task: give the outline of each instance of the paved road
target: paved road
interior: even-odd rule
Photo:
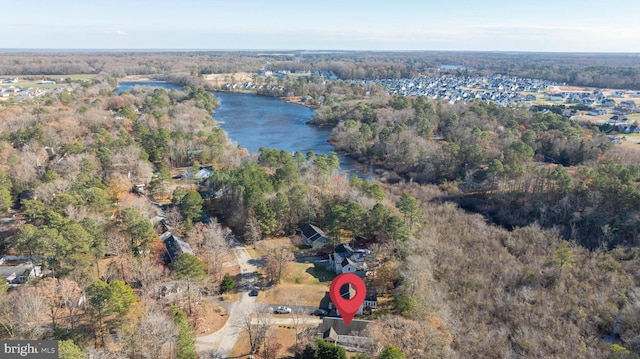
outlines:
[[[281,303],[277,304],[271,303],[266,305],[268,306],[267,307],[272,309],[274,310],[279,306],[284,306],[288,307],[292,309],[293,313],[300,315],[312,315],[313,312],[319,308],[316,306],[300,306],[290,305],[286,303]],[[279,315],[281,314],[274,314],[277,316],[284,316],[285,314]]]
[[[223,327],[214,333],[202,337],[196,338],[196,349],[199,353],[210,352],[215,353],[214,358],[228,358],[231,350],[235,344],[239,335],[243,329],[243,323],[247,314],[252,312],[255,305],[255,297],[248,296],[247,292],[255,286],[256,274],[257,267],[251,263],[251,257],[245,248],[236,243],[233,251],[238,261],[242,272],[242,281],[240,284],[241,291],[239,300],[233,304],[229,311],[229,318]]]
[[[269,323],[273,325],[296,325],[296,324],[308,326],[317,326],[321,324],[323,320],[318,317],[305,316],[301,316],[296,319],[290,315],[286,315],[286,318],[283,314],[283,316],[275,316],[270,319]],[[257,324],[257,320],[256,319],[252,320],[252,324]]]

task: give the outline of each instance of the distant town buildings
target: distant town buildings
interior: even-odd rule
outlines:
[[[550,86],[559,86],[560,84],[545,80],[522,78],[498,75],[486,77],[458,76],[445,75],[438,77],[424,77],[405,79],[381,79],[362,82],[380,84],[390,94],[400,94],[406,96],[425,96],[432,99],[445,100],[450,103],[465,102],[473,100],[496,103],[501,106],[517,105],[535,101],[547,91]],[[563,101],[564,97],[560,94],[553,94],[551,101]]]

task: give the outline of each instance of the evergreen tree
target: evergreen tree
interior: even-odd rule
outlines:
[[[401,349],[398,348],[393,346],[389,346],[389,347],[384,348],[378,357],[378,359],[403,359],[405,358],[404,354]]]
[[[233,279],[229,274],[225,274],[222,281],[220,289],[222,293],[225,293],[231,291],[234,287],[235,284]]]
[[[81,349],[71,340],[63,340],[58,342],[58,351],[59,359],[84,359],[85,357]]]
[[[185,313],[178,309],[174,309],[174,320],[178,328],[178,336],[176,341],[177,357],[179,359],[197,359],[197,354],[195,348],[195,336],[187,320]]]
[[[322,339],[317,339],[317,346],[315,352],[315,359],[345,359],[347,358],[345,350],[343,347],[327,342]]]

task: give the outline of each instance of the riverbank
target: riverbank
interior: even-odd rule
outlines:
[[[205,75],[204,79],[210,86],[211,91],[217,92],[234,93],[240,93],[277,98],[289,103],[303,106],[314,110],[318,108],[318,106],[302,99],[307,96],[273,96],[268,94],[260,93],[254,90],[248,89],[242,89],[227,90],[222,88],[219,81],[227,81],[231,79],[242,82],[251,81],[250,75],[246,73],[240,73],[236,74],[213,74]],[[174,83],[166,80],[163,75],[128,75],[118,79],[118,82],[166,82],[181,86],[181,84]]]
[[[247,89],[241,89],[227,90],[219,88],[216,88],[212,91],[216,92],[229,93],[234,93],[247,94],[266,97],[275,98],[282,100],[288,103],[299,105],[315,110],[319,107],[308,103],[308,101],[302,101],[303,96],[275,96],[267,94],[261,93],[256,92],[258,91]]]

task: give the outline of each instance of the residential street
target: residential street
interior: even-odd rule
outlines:
[[[235,344],[239,335],[243,329],[243,324],[246,314],[252,312],[255,304],[255,298],[246,294],[254,284],[256,277],[256,266],[250,263],[251,257],[244,247],[237,242],[235,242],[233,251],[239,263],[242,273],[242,283],[240,283],[241,293],[239,300],[232,305],[229,311],[229,318],[223,327],[214,333],[202,337],[196,338],[196,350],[200,353],[212,351],[211,352],[215,353],[214,358],[228,358],[231,350]]]
[[[255,310],[257,306],[255,301],[256,297],[247,295],[250,290],[256,287],[257,273],[257,265],[259,261],[253,260],[245,248],[236,239],[232,242],[234,246],[233,250],[242,272],[242,281],[238,285],[240,296],[237,302],[232,303],[229,309],[229,318],[223,327],[219,330],[211,334],[201,337],[196,338],[196,350],[202,354],[209,352],[214,354],[211,358],[228,358],[231,350],[235,344],[245,324],[245,320],[247,315]],[[314,317],[308,316],[318,307],[302,306],[292,306],[286,303],[282,304],[260,304],[266,308],[275,308],[280,305],[285,305],[291,307],[299,316],[297,320],[290,314],[286,314],[280,315],[274,314],[271,322],[276,325],[295,325],[295,323],[303,323],[306,325],[316,325],[320,324],[322,320],[318,317]]]

